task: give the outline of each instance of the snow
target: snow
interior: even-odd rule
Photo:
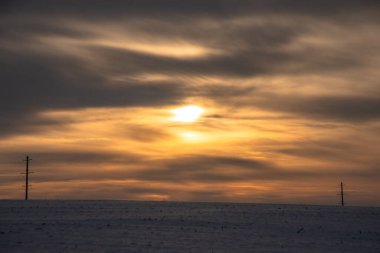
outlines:
[[[330,206],[243,204],[221,203],[150,202],[125,201],[51,201],[0,201],[0,253],[26,252],[30,253],[57,252],[105,252],[109,253],[124,252],[237,252],[343,252],[347,253],[380,252],[380,208],[370,207],[348,207]]]

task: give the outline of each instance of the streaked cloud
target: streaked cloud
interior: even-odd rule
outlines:
[[[316,2],[279,0],[232,1],[224,0],[196,1],[152,0],[130,1],[58,1],[53,4],[46,0],[20,1],[1,1],[0,8],[0,83],[0,164],[1,198],[16,198],[21,179],[17,173],[21,170],[23,156],[28,153],[33,157],[35,193],[40,199],[53,184],[55,190],[49,191],[48,198],[121,198],[170,200],[258,201],[334,203],[335,185],[343,179],[355,192],[351,200],[357,204],[379,204],[379,198],[369,193],[378,187],[369,185],[379,177],[378,145],[375,140],[380,133],[380,95],[379,91],[380,41],[380,5],[378,1],[320,1]],[[191,122],[172,121],[172,111],[194,104],[205,110]]]

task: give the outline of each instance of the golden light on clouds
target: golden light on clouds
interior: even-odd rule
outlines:
[[[25,154],[31,155],[36,173],[33,177],[34,191],[44,197],[45,189],[55,189],[49,197],[76,197],[79,190],[83,188],[82,198],[149,199],[187,200],[262,201],[298,199],[307,190],[304,200],[330,200],[336,197],[326,190],[320,192],[321,187],[332,187],[343,178],[352,186],[355,181],[364,191],[380,174],[379,146],[376,141],[380,131],[379,59],[380,51],[380,29],[376,22],[380,15],[372,16],[373,5],[357,1],[358,8],[349,8],[337,1],[329,1],[329,16],[315,8],[310,15],[303,15],[315,7],[303,9],[308,4],[273,4],[282,11],[271,12],[269,3],[261,13],[262,3],[255,5],[255,1],[238,2],[226,12],[208,5],[194,5],[190,9],[184,1],[170,2],[170,6],[154,1],[149,5],[136,1],[102,1],[106,9],[95,4],[91,12],[84,9],[69,7],[65,4],[44,4],[44,8],[28,1],[15,1],[15,10],[0,16],[0,28],[3,32],[0,44],[0,79],[2,90],[0,94],[0,169],[0,198],[12,197],[22,182],[19,173]],[[107,184],[105,192],[98,187]],[[370,197],[379,203],[379,197]],[[308,190],[309,183],[314,189]]]
[[[194,59],[220,55],[222,54],[222,52],[205,46],[183,41],[175,41],[171,40],[159,41],[153,39],[126,37],[121,35],[108,37],[106,41],[100,32],[99,39],[95,39],[81,40],[56,36],[44,36],[37,38],[38,41],[47,45],[54,45],[55,47],[68,53],[76,51],[77,53],[84,54],[83,48],[87,46],[97,46],[107,48],[117,49],[136,52],[150,55],[181,59]]]
[[[180,133],[180,136],[184,138],[185,140],[190,142],[202,140],[202,135],[200,133],[196,132],[192,132],[188,131],[189,132],[184,132]]]
[[[201,107],[194,105],[190,105],[182,107],[173,110],[171,111],[174,115],[174,117],[172,119],[173,121],[187,123],[194,122],[198,120],[201,116],[204,111],[205,110]]]

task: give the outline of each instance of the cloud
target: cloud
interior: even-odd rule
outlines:
[[[339,122],[343,121],[352,122],[372,120],[379,120],[380,116],[378,108],[380,108],[380,97],[374,96],[333,96],[329,95],[323,96],[307,96],[267,94],[262,95],[256,94],[254,100],[247,102],[248,101],[240,103],[242,104],[246,103],[258,108],[276,112],[280,112],[298,115],[304,118],[338,121]]]
[[[331,1],[325,0],[313,3],[306,3],[301,0],[280,0],[262,0],[250,1],[244,0],[240,1],[220,0],[211,0],[206,3],[201,0],[195,0],[190,3],[176,0],[165,0],[158,2],[153,0],[131,1],[126,1],[118,0],[110,2],[95,0],[90,3],[92,8],[88,8],[88,2],[72,0],[64,3],[58,3],[53,5],[47,0],[30,1],[26,2],[19,0],[15,1],[4,1],[10,10],[33,13],[56,14],[64,14],[82,16],[96,16],[97,18],[116,17],[124,16],[125,14],[136,15],[151,15],[158,14],[163,15],[193,15],[198,14],[219,16],[240,15],[251,13],[265,13],[288,14],[307,13],[310,15],[327,16],[338,13],[350,11],[354,12],[361,9],[369,9],[369,6],[378,6],[377,0],[356,1],[352,0],[344,1],[344,5],[339,1]]]
[[[297,201],[305,202],[304,195],[296,192],[300,190],[319,203],[325,203],[331,193],[329,188],[314,190],[312,188],[322,184],[311,181],[320,180],[326,187],[333,187],[332,183],[342,177],[353,182],[353,178],[357,181],[377,178],[380,174],[375,163],[370,167],[358,163],[350,168],[342,169],[344,165],[327,164],[323,166],[310,164],[301,168],[285,168],[284,164],[278,164],[261,159],[230,156],[196,154],[163,159],[154,159],[146,156],[130,153],[114,153],[81,151],[77,150],[71,152],[56,150],[48,152],[34,152],[31,168],[35,173],[31,178],[33,186],[32,195],[36,198],[93,199],[138,199],[210,201],[252,201],[267,202],[272,200],[276,202]],[[14,168],[7,171],[2,164],[2,171],[0,178],[4,191],[10,191],[4,186],[22,185],[22,180]],[[16,160],[17,153],[3,153],[1,160],[11,164]],[[273,192],[273,184],[282,189],[284,193]],[[17,194],[13,191],[7,196],[0,196],[17,198]],[[364,193],[362,188],[356,193]],[[304,157],[306,153],[296,154]],[[308,186],[301,186],[310,182]]]
[[[219,200],[238,197],[237,190],[231,195],[221,186],[269,182],[285,182],[295,184],[299,181],[310,182],[316,178],[331,182],[345,175],[349,178],[378,178],[376,144],[372,141],[378,134],[380,95],[378,91],[380,43],[379,28],[380,1],[334,1],[262,0],[248,1],[215,0],[176,1],[172,0],[110,1],[97,0],[89,1],[71,0],[52,4],[49,0],[15,1],[0,2],[0,130],[3,172],[1,182],[15,183],[19,178],[11,172],[19,166],[11,163],[26,151],[33,151],[34,164],[42,171],[34,177],[36,184],[58,183],[67,191],[58,196],[71,197],[81,187],[74,184],[86,183],[91,189],[83,190],[83,197],[101,193],[95,186],[100,183],[102,191],[108,187],[119,195],[126,194],[122,183],[134,181],[130,196],[160,198],[208,199]],[[185,104],[198,104],[206,109],[201,121],[188,125],[174,124],[167,119],[168,109]],[[201,138],[191,142],[180,137],[190,131],[198,131]],[[261,191],[269,199],[278,197],[271,192]],[[113,189],[107,182],[122,180]],[[260,143],[260,138],[267,139],[267,144]],[[207,186],[220,186],[211,191]],[[141,186],[155,183],[155,187]],[[179,192],[170,195],[170,189]]]
[[[339,171],[341,166],[333,165],[325,165],[323,168],[311,165],[300,168],[295,170],[287,168],[286,164],[277,164],[264,160],[249,158],[241,158],[225,156],[216,156],[194,155],[195,156],[177,157],[173,159],[159,161],[154,160],[153,168],[144,168],[132,171],[128,173],[129,177],[139,180],[178,182],[202,182],[211,184],[216,183],[262,181],[285,180],[294,181],[311,179],[317,177],[326,179],[344,174],[348,177],[376,175],[379,173],[370,169],[366,169],[359,165],[355,166],[350,170],[343,172]]]
[[[120,128],[120,136],[123,136],[128,138],[131,140],[133,140],[141,142],[149,142],[158,141],[171,137],[171,134],[162,130],[151,127],[147,127],[142,125],[124,124],[122,124],[117,127]]]
[[[136,82],[112,86],[105,78],[97,73],[90,72],[76,60],[59,57],[51,57],[23,54],[8,55],[4,53],[0,61],[2,68],[0,79],[2,83],[2,91],[0,95],[0,126],[1,134],[13,134],[36,130],[46,125],[63,124],[58,120],[48,120],[40,117],[37,113],[51,110],[70,109],[96,107],[117,107],[150,106],[176,104],[185,96],[176,84],[168,83],[141,83]]]
[[[177,157],[174,159],[154,161],[153,168],[135,171],[130,174],[137,179],[167,181],[190,181],[217,182],[222,182],[238,180],[243,180],[253,175],[262,173],[266,175],[265,170],[273,170],[273,167],[266,163],[251,159],[246,159],[233,157],[213,156],[207,156],[197,155],[199,156],[181,157]]]
[[[264,76],[311,74],[342,71],[360,66],[367,59],[347,50],[358,45],[349,45],[343,58],[341,47],[334,40],[329,44],[305,42],[301,39],[320,35],[316,28],[324,29],[326,25],[320,21],[321,17],[335,20],[338,32],[345,29],[339,26],[342,15],[349,18],[354,12],[361,17],[376,11],[377,1],[345,1],[344,8],[339,1],[327,1],[323,3],[315,3],[272,1],[212,1],[208,2],[198,1],[189,4],[178,1],[157,2],[153,1],[132,2],[118,1],[93,1],[89,10],[87,1],[76,1],[72,4],[50,4],[46,1],[11,1],[4,5],[6,10],[2,16],[4,35],[0,44],[2,73],[0,79],[2,83],[1,114],[5,116],[0,124],[4,132],[11,132],[19,118],[25,124],[38,121],[27,119],[36,116],[36,112],[47,110],[88,107],[137,106],[168,105],[176,103],[186,97],[197,96],[198,90],[190,90],[187,83],[141,83],[126,81],[115,81],[114,77],[122,76],[131,77],[142,74],[163,73],[167,75],[214,76],[241,78]],[[346,105],[357,112],[353,118],[372,118],[376,113],[369,108],[377,106],[376,98],[312,98],[303,115],[326,115],[331,118],[346,119],[350,116],[341,109]],[[183,52],[183,43],[220,52],[214,55],[204,55],[204,57],[179,59],[155,54],[153,50],[163,52],[160,48],[154,49],[158,42],[171,45],[174,52],[176,44]],[[127,46],[131,37],[136,45],[146,45],[147,51],[136,50]],[[372,25],[374,21],[370,15],[361,22]],[[275,104],[269,102],[264,106],[279,110]],[[325,108],[317,108],[318,103],[325,103]],[[299,107],[289,102],[288,108]],[[326,15],[326,9],[335,15]],[[214,96],[223,96],[219,90]],[[352,31],[347,39],[356,35]],[[93,41],[104,41],[100,45]],[[360,26],[354,29],[360,33]],[[121,48],[112,45],[119,43]]]
[[[168,159],[153,159],[149,157],[136,154],[77,151],[71,153],[57,150],[53,152],[33,152],[32,169],[37,172],[33,177],[33,182],[61,182],[81,180],[93,181],[124,180],[135,180],[143,182],[172,183],[204,183],[213,184],[239,182],[264,181],[290,181],[309,180],[317,177],[329,179],[344,175],[349,178],[356,177],[379,176],[379,171],[375,168],[376,161],[372,166],[367,168],[358,162],[344,171],[341,170],[343,165],[334,164],[319,166],[310,165],[295,169],[286,168],[285,164],[276,164],[268,161],[250,158],[240,158],[229,156],[207,156],[203,155],[181,156]],[[2,156],[3,163],[14,163],[17,159],[21,161],[21,157],[16,152]],[[3,176],[9,175],[0,179],[7,182],[19,181],[19,176],[13,175],[3,167]],[[299,155],[309,157],[308,151],[302,152],[280,150],[284,154]],[[320,158],[320,150],[312,149],[314,159]],[[323,153],[323,158],[327,154]]]

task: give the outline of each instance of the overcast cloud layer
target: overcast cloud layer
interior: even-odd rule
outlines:
[[[376,140],[380,135],[380,1],[288,1],[284,0],[240,1],[175,1],[171,0],[111,1],[15,1],[0,2],[0,183],[0,198],[16,198],[21,197],[19,172],[23,166],[20,160],[28,153],[33,155],[36,170],[34,191],[37,198],[94,198],[242,201],[249,202],[335,203],[337,186],[342,179],[351,187],[352,204],[380,205],[380,199],[375,193],[379,188],[371,183],[380,179],[379,145]],[[170,109],[187,104],[197,104],[207,109],[202,119],[194,124],[182,125],[168,121]],[[45,195],[51,184],[57,189]]]

